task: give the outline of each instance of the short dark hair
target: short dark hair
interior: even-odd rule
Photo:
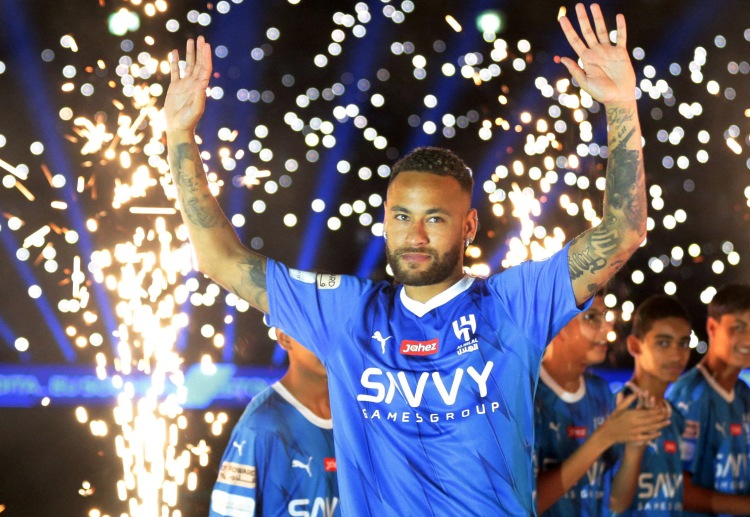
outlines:
[[[442,176],[450,176],[457,180],[462,190],[471,195],[473,190],[473,174],[464,161],[451,151],[447,149],[436,147],[421,147],[415,149],[397,161],[392,168],[389,180],[389,186],[401,172],[411,171],[416,172],[427,172]]]
[[[692,325],[690,314],[682,303],[676,298],[662,294],[656,294],[649,297],[640,304],[634,314],[631,334],[641,339],[650,331],[655,321],[672,317],[682,319]]]
[[[708,316],[719,321],[723,315],[734,313],[745,312],[750,310],[750,285],[742,284],[727,284],[719,289],[711,301],[708,306]]]

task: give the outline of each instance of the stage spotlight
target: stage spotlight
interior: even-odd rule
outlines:
[[[140,25],[140,20],[137,13],[129,11],[124,8],[122,8],[108,17],[108,29],[111,34],[118,36],[124,36],[129,31],[135,31],[139,29]]]
[[[476,23],[477,29],[484,34],[498,34],[504,29],[504,15],[501,11],[489,10],[488,11],[484,11],[477,16]]]

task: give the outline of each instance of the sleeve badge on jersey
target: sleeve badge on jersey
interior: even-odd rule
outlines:
[[[317,285],[319,289],[335,289],[339,287],[341,283],[341,275],[323,274],[317,274]]]
[[[312,272],[305,271],[289,268],[289,274],[290,278],[304,283],[311,284],[315,283],[316,279],[316,273]]]
[[[700,422],[692,420],[687,420],[685,426],[685,430],[683,434],[683,439],[694,440],[698,438],[700,433]]]
[[[252,489],[256,488],[257,483],[256,478],[256,467],[232,462],[222,462],[217,481],[225,484]]]

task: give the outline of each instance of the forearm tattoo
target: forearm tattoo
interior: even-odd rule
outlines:
[[[598,226],[580,235],[573,241],[568,263],[570,276],[573,281],[583,277],[592,281],[586,287],[591,295],[601,288],[616,272],[622,266],[629,256],[627,250],[620,248],[627,235],[636,232],[641,240],[646,218],[645,183],[640,145],[633,145],[633,138],[639,138],[635,108],[612,108],[607,110],[610,155],[607,168],[606,187],[603,220]]]
[[[202,170],[198,171],[201,164],[198,148],[194,143],[181,143],[171,147],[171,154],[174,181],[178,189],[178,197],[187,221],[193,225],[204,228],[222,227],[226,225],[226,219],[223,215],[215,199],[208,188],[208,183]]]

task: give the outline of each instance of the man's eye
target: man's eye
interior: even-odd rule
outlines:
[[[396,214],[395,217],[396,220],[400,221],[404,221],[408,219],[406,215],[402,214]]]

